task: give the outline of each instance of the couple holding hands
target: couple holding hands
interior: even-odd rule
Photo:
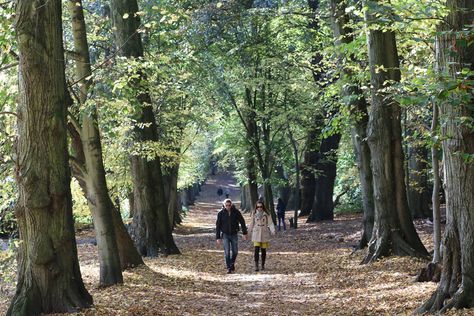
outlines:
[[[224,200],[224,206],[218,214],[216,224],[216,241],[218,246],[223,242],[225,259],[228,274],[232,273],[235,269],[235,262],[238,252],[238,237],[239,223],[241,227],[244,241],[248,239],[247,228],[243,217],[239,210],[235,207],[230,199]],[[254,245],[254,250],[255,272],[260,270],[259,262],[260,252],[261,250],[261,270],[265,269],[266,251],[269,246],[270,235],[275,235],[275,228],[272,219],[263,202],[259,200],[251,214],[251,223],[249,227]]]

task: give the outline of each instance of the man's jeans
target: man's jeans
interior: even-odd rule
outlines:
[[[235,262],[238,252],[238,236],[237,234],[233,235],[228,235],[224,233],[222,235],[223,244],[224,248],[224,252],[227,269],[230,269]],[[232,257],[230,253],[230,252],[232,249]]]

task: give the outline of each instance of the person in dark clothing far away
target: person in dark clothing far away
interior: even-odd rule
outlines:
[[[243,217],[239,210],[235,207],[230,199],[226,199],[224,202],[224,206],[218,214],[216,224],[216,242],[219,247],[221,243],[223,243],[225,260],[227,271],[227,273],[232,273],[235,269],[235,263],[238,252],[238,239],[239,223],[242,229],[243,239],[247,241],[247,228]]]
[[[221,197],[223,193],[223,190],[220,186],[217,191],[218,196]]]
[[[279,232],[280,230],[281,226],[281,222],[283,225],[283,230],[286,230],[285,217],[286,206],[281,198],[278,198],[276,209],[277,210],[278,224],[277,228]]]

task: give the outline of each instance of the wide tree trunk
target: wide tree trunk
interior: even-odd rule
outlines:
[[[442,133],[445,168],[445,183],[447,218],[443,243],[442,273],[440,282],[437,289],[430,299],[418,310],[419,313],[430,312],[443,312],[450,308],[474,308],[474,248],[472,244],[474,237],[474,166],[472,159],[474,152],[474,134],[471,121],[461,119],[474,117],[474,96],[472,90],[472,76],[468,77],[463,75],[462,69],[474,70],[474,47],[471,43],[473,39],[472,32],[467,33],[466,29],[472,30],[472,22],[474,18],[474,2],[462,0],[447,0],[447,6],[450,12],[440,30],[437,40],[437,59],[440,73],[445,79],[445,83],[455,79],[458,86],[440,104],[440,115],[443,119]]]
[[[165,201],[168,201],[168,214],[171,227],[175,227],[178,222],[179,222],[180,218],[180,206],[178,203],[178,178],[179,164],[178,164],[166,169],[167,174],[163,175],[165,186]]]
[[[249,209],[253,209],[255,206],[257,202],[258,198],[258,187],[256,170],[256,166],[254,157],[249,153],[248,157],[247,158],[247,165],[246,163],[247,172],[248,184],[247,182],[246,186],[248,189],[248,193]]]
[[[244,212],[249,212],[256,206],[251,204],[250,193],[250,188],[249,184],[244,184],[246,185],[241,186],[241,193],[240,198],[241,196],[241,202],[240,209]]]
[[[317,152],[311,149],[309,149],[304,153],[303,162],[301,165],[300,170],[301,178],[300,182],[301,188],[301,202],[300,200],[301,207],[301,211],[300,216],[305,216],[310,214],[314,202],[315,188],[315,183],[314,168],[318,159],[317,156]]]
[[[415,229],[408,208],[404,178],[403,161],[404,157],[402,148],[401,139],[400,109],[398,104],[390,94],[385,92],[389,86],[388,81],[400,81],[399,63],[394,32],[375,28],[369,31],[368,39],[369,53],[369,60],[371,72],[372,100],[368,129],[368,136],[373,174],[375,217],[373,234],[368,246],[368,253],[363,262],[371,262],[383,256],[396,255],[405,255],[426,257],[428,254]],[[376,26],[375,12],[379,9],[377,2],[371,2],[370,8],[366,13],[366,22],[371,27]]]
[[[426,218],[431,217],[432,213],[429,206],[430,202],[430,196],[429,192],[430,190],[428,182],[428,165],[427,161],[428,151],[425,147],[414,145],[409,147],[408,170],[409,174],[408,185],[408,203],[410,211],[414,218]]]
[[[341,137],[341,134],[337,133],[321,140],[319,158],[316,167],[317,169],[315,179],[315,192],[314,203],[310,215],[307,220],[307,222],[312,222],[326,220],[334,220],[334,207],[333,196],[337,165],[337,151]]]
[[[348,104],[352,123],[351,130],[351,138],[358,168],[363,207],[363,229],[358,247],[361,249],[367,246],[372,235],[374,220],[373,182],[372,171],[370,164],[370,151],[367,140],[367,130],[368,120],[367,103],[362,91],[358,84],[352,82],[353,73],[351,69],[342,65],[342,74],[341,78],[345,83],[342,93],[346,98],[350,100]],[[331,0],[331,12],[332,24],[336,45],[349,44],[353,42],[352,30],[349,27],[349,17],[346,11],[346,5],[344,1],[340,0]],[[340,61],[341,65],[344,62]]]
[[[78,262],[72,213],[72,201],[70,189],[70,176],[68,161],[66,120],[67,104],[62,34],[61,1],[41,2],[18,0],[16,4],[16,31],[19,53],[19,76],[17,166],[16,170],[19,195],[16,212],[21,242],[19,247],[17,288],[6,315],[36,315],[48,313],[73,312],[91,305],[92,299],[83,284]]]
[[[112,217],[112,211],[114,207],[109,196],[102,157],[101,141],[98,126],[98,116],[95,104],[91,104],[90,111],[83,110],[80,134],[84,160],[82,176],[86,187],[86,196],[92,215],[98,249],[99,255],[100,276],[99,280],[101,286],[106,286],[118,283],[123,283],[120,261]],[[86,28],[81,0],[70,0],[68,6],[71,17],[75,52],[76,75],[79,86],[79,99],[81,107],[86,105],[88,89],[91,83],[88,79],[92,74],[91,70]]]
[[[168,214],[168,205],[164,199],[165,195],[159,156],[151,160],[134,154],[131,159],[132,180],[134,185],[134,214],[132,228],[133,236],[139,252],[145,256],[156,256],[160,251],[168,254],[180,252],[174,242]],[[119,49],[119,54],[128,58],[143,58],[143,46],[138,28],[140,24],[138,12],[138,5],[136,0],[113,0],[112,5],[112,19],[114,24],[116,45]],[[145,127],[138,126],[134,127],[133,134],[135,145],[139,147],[141,142],[158,141],[158,135],[155,117],[151,106],[152,101],[146,85],[146,77],[140,73],[132,83],[133,89],[137,90],[137,100],[133,100],[143,108],[137,115],[137,122]]]

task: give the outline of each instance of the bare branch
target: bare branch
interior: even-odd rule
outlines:
[[[69,111],[68,112],[68,117],[70,122],[78,134],[81,135],[81,126],[79,122],[73,114]],[[81,137],[82,139],[82,136]]]
[[[0,70],[1,71],[3,71],[17,66],[20,64],[17,62],[1,67]]]
[[[2,111],[4,112],[0,112],[0,115],[13,115],[17,117],[19,120],[19,118],[18,114],[13,112],[7,111]]]

